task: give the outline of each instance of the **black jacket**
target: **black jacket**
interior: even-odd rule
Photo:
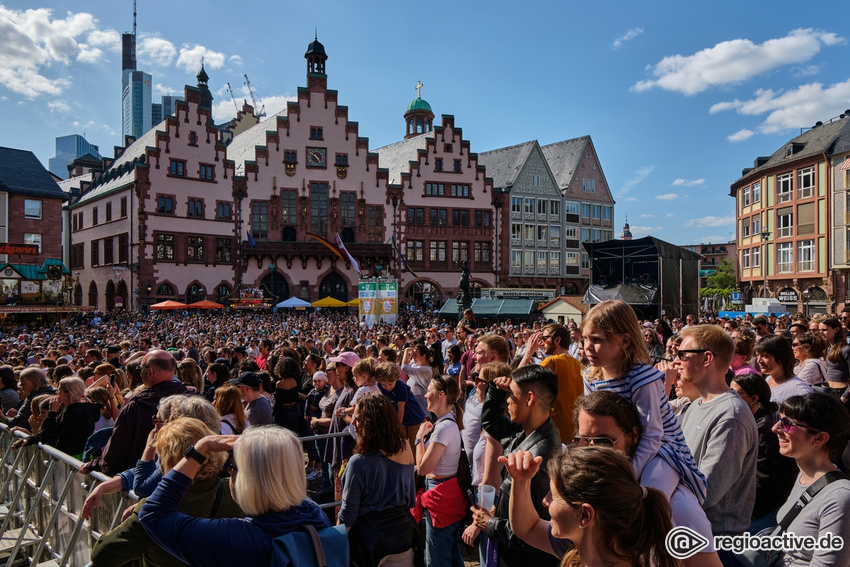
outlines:
[[[83,453],[87,439],[92,435],[96,423],[100,416],[101,405],[88,402],[71,404],[60,413],[54,412],[49,412],[39,435],[41,443],[52,446],[58,450],[75,457]]]
[[[550,518],[548,510],[542,503],[549,490],[549,479],[547,471],[548,460],[557,451],[561,450],[560,433],[551,418],[529,435],[525,435],[521,426],[510,421],[505,415],[505,405],[507,393],[497,387],[491,382],[488,386],[482,412],[482,427],[492,437],[500,441],[505,455],[518,450],[530,451],[534,456],[542,456],[543,460],[540,470],[531,481],[531,494],[534,506],[540,517],[546,521]],[[558,565],[558,559],[551,555],[526,544],[513,533],[509,521],[509,506],[512,480],[506,469],[502,466],[501,496],[497,505],[496,516],[490,519],[487,528],[488,536],[499,543],[500,564],[512,567],[554,567]]]

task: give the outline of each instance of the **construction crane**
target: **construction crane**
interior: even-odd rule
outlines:
[[[247,85],[250,96],[251,97],[255,112],[255,116],[258,118],[262,118],[266,116],[266,114],[264,111],[264,106],[260,108],[255,97],[254,92],[247,74],[244,74],[245,84]]]
[[[231,86],[229,82],[226,83],[228,92],[229,92],[235,108],[236,113],[235,117],[238,117],[239,113],[239,110],[238,105],[235,99]]]

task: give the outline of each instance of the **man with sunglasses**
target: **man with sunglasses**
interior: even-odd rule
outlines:
[[[755,501],[758,436],[757,426],[751,410],[738,394],[728,387],[725,376],[734,355],[734,343],[725,331],[716,326],[703,325],[684,330],[680,334],[682,341],[673,365],[679,370],[682,381],[692,383],[701,396],[690,405],[682,420],[682,428],[685,439],[698,466],[705,476],[707,485],[703,508],[711,524],[714,535],[740,535],[749,526]],[[724,565],[732,565],[733,553],[720,551],[719,555]]]

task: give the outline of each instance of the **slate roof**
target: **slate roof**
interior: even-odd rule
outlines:
[[[46,198],[64,199],[65,195],[53,177],[31,151],[0,147],[0,190],[19,195]]]
[[[830,154],[834,143],[846,124],[850,121],[850,116],[845,118],[815,127],[790,140],[770,156],[765,163],[749,170],[745,169],[739,181],[749,178],[756,177],[763,171],[788,163],[794,163],[806,158],[825,153]],[[791,155],[786,157],[786,149],[790,143],[802,146]]]
[[[562,190],[566,189],[572,181],[573,177],[583,155],[585,148],[590,141],[590,135],[580,137],[551,144],[542,146],[541,148],[556,181],[558,188]]]
[[[830,154],[839,154],[850,151],[850,120],[845,120],[845,123],[839,132],[831,150]]]
[[[144,134],[124,150],[120,156],[96,179],[94,184],[74,205],[78,205],[97,198],[113,190],[135,181],[135,174],[133,164],[137,159],[144,156],[147,147],[155,147],[156,131],[165,131],[165,120]]]
[[[287,110],[285,107],[283,110],[262,121],[234,137],[227,149],[227,160],[235,162],[235,171],[236,175],[244,175],[244,167],[246,161],[256,161],[256,146],[266,146],[267,139],[266,132],[277,132],[277,117],[287,117]],[[301,159],[306,159],[303,155]]]
[[[492,178],[494,187],[502,189],[514,185],[519,174],[526,162],[536,142],[530,141],[521,144],[484,152],[478,153],[478,163],[485,166],[487,177]]]
[[[373,153],[377,153],[379,157],[379,168],[386,168],[389,172],[389,178],[391,183],[397,184],[401,183],[401,173],[409,173],[410,170],[409,161],[418,161],[418,150],[426,148],[426,143],[431,133],[424,133],[374,150]]]

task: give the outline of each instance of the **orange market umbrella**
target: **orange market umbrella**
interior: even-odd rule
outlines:
[[[168,300],[163,302],[151,305],[150,308],[153,309],[163,309],[167,310],[180,309],[186,308],[188,304],[181,303],[176,301]]]
[[[205,299],[188,305],[187,308],[206,309],[219,309],[224,308],[224,305]]]

